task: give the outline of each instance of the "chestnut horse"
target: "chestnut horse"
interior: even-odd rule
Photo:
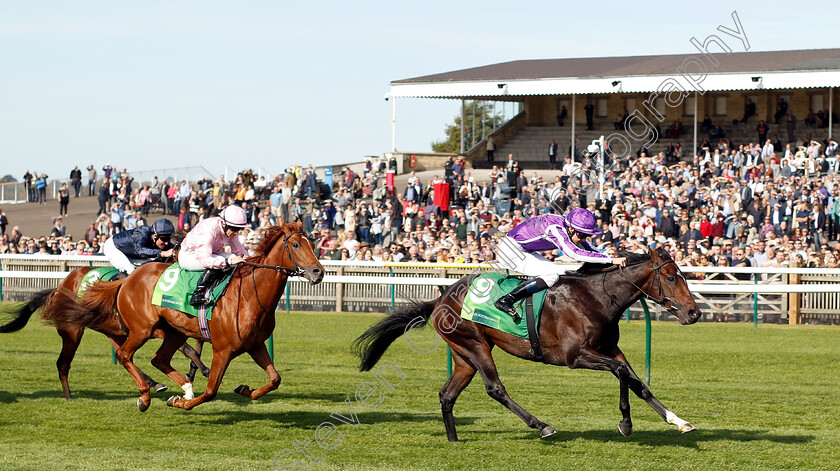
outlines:
[[[18,331],[26,325],[32,314],[51,303],[63,304],[74,300],[84,276],[94,268],[82,267],[73,270],[59,285],[57,289],[46,289],[34,294],[25,303],[16,303],[15,307],[10,309],[4,306],[2,310],[12,316],[13,320],[0,327],[0,334]],[[62,340],[62,348],[56,364],[65,399],[69,400],[72,398],[68,380],[71,364],[82,338],[85,328],[71,325],[56,319],[54,325]],[[87,327],[102,333],[110,339],[115,350],[124,342],[128,335],[116,315],[102,317]],[[203,373],[208,369],[201,362],[199,353],[186,343],[179,348]],[[168,387],[157,382],[141,371],[140,373],[148,385],[157,392],[165,391]],[[156,330],[155,335],[162,338],[162,331]],[[69,297],[69,299],[58,300],[62,297]]]
[[[622,313],[643,296],[663,306],[685,325],[694,324],[702,315],[679,268],[666,251],[660,249],[646,254],[622,253],[629,260],[626,270],[613,265],[585,264],[576,272],[568,273],[548,291],[539,324],[539,345],[544,357],[543,362],[553,365],[609,371],[620,380],[619,408],[623,417],[619,424],[620,433],[630,435],[632,428],[628,395],[628,388],[645,401],[668,423],[675,425],[684,433],[695,429],[692,425],[678,417],[660,403],[636,374],[619,348],[619,323]],[[529,340],[469,321],[463,322],[460,315],[463,300],[466,295],[485,297],[491,302],[502,293],[477,293],[470,286],[476,274],[461,278],[438,299],[409,306],[394,313],[372,326],[355,341],[355,351],[362,358],[361,371],[368,371],[375,365],[392,342],[414,327],[423,326],[432,319],[435,328],[451,349],[455,368],[439,395],[447,436],[450,441],[458,441],[452,412],[453,406],[458,396],[478,371],[484,381],[487,394],[512,411],[543,437],[556,433],[554,429],[536,418],[511,399],[499,379],[491,353],[494,346],[523,359],[538,361]]]
[[[253,391],[245,385],[236,388],[235,392],[255,400],[278,387],[281,379],[270,359],[265,343],[275,328],[275,308],[283,293],[288,275],[302,275],[315,285],[323,279],[324,271],[313,251],[315,247],[301,229],[301,222],[267,228],[254,254],[236,267],[225,294],[215,307],[209,325],[213,355],[207,387],[202,395],[191,399],[173,396],[167,401],[168,405],[188,410],[215,397],[229,362],[246,351],[269,375],[269,384]],[[73,325],[86,326],[96,322],[116,309],[129,335],[117,351],[117,357],[135,381],[140,392],[137,404],[141,411],[147,410],[150,404],[149,388],[133,361],[133,354],[160,328],[163,332],[163,343],[153,357],[153,363],[180,385],[187,380],[170,366],[170,361],[175,350],[189,337],[202,339],[198,318],[172,309],[156,306],[151,303],[153,290],[166,266],[147,263],[139,268],[127,279],[93,285],[83,297],[79,308],[46,309],[44,315]]]

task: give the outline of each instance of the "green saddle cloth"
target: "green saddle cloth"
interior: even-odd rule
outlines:
[[[152,304],[158,306],[177,310],[193,316],[198,316],[200,309],[188,304],[203,272],[183,270],[177,262],[166,269],[161,275],[155,286],[152,297]],[[222,295],[231,279],[233,272],[231,271],[213,290],[211,296],[214,305]],[[211,319],[213,306],[204,306],[206,319]]]
[[[119,272],[119,270],[113,267],[99,267],[91,270],[84,276],[79,286],[77,297],[81,298],[89,287],[100,281],[111,281]]]
[[[515,318],[504,312],[499,310],[494,306],[494,302],[511,291],[521,283],[520,279],[493,272],[488,272],[475,278],[464,298],[461,313],[462,318],[523,338],[528,338],[528,331],[525,316],[525,302],[521,302],[516,306],[518,314]],[[532,295],[534,308],[535,323],[538,331],[541,310],[548,290],[544,290]]]

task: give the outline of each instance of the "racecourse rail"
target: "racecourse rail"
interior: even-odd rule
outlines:
[[[801,323],[805,322],[840,323],[840,269],[802,268],[680,267],[689,279],[689,286],[704,314],[704,320],[712,320],[724,314],[731,320]],[[451,264],[346,261],[321,261],[327,272],[322,284],[313,286],[301,278],[291,277],[280,309],[384,312],[409,300],[426,300],[438,297],[442,291],[467,273],[493,268],[488,264]],[[85,266],[108,266],[107,260],[98,256],[0,255],[0,301],[22,301],[36,291],[54,287],[75,268]],[[628,318],[643,319],[643,307],[639,304],[629,310]],[[660,320],[674,319],[659,306],[655,305],[653,315]],[[569,270],[577,269],[578,265],[560,265]]]

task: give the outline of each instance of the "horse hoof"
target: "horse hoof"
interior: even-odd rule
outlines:
[[[180,398],[177,396],[172,395],[166,402],[166,405],[171,407],[175,407],[176,401],[178,401]]]
[[[159,383],[155,386],[154,390],[156,393],[163,392],[167,391],[169,387],[163,384]]]
[[[144,412],[148,409],[150,404],[145,404],[142,400],[142,398],[138,398],[137,403],[138,408],[140,412]]]
[[[206,378],[208,378],[210,374],[210,369],[208,368],[204,368],[201,372],[202,375]]]
[[[624,424],[624,422],[620,423],[618,428],[619,428],[620,433],[624,436],[630,436],[632,431],[632,425],[628,424]]]
[[[540,434],[541,438],[545,438],[550,436],[556,433],[556,430],[552,428],[554,427],[549,426],[545,426],[540,432]]]
[[[697,429],[694,426],[689,423],[685,423],[684,425],[679,428],[679,432],[684,434],[693,431]]]
[[[248,389],[248,386],[244,385],[238,385],[234,390],[235,393],[238,394],[242,395],[247,397],[248,396],[244,391]]]

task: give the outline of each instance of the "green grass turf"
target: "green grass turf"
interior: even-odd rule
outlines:
[[[254,403],[231,392],[237,384],[263,385],[267,376],[246,356],[233,361],[217,400],[187,412],[166,407],[164,401],[176,387],[166,378],[171,392],[155,395],[149,411],[141,414],[136,407],[137,390],[124,369],[111,364],[109,343],[102,335],[88,331],[70,373],[75,400],[63,400],[54,365],[61,342],[53,329],[33,320],[22,332],[0,335],[0,470],[183,469],[270,469],[274,457],[298,441],[313,440],[308,448],[323,459],[318,465],[310,462],[307,469],[505,469],[642,470],[711,469],[839,469],[840,460],[840,331],[837,327],[703,324],[687,327],[669,323],[653,323],[652,391],[664,404],[699,430],[682,436],[631,393],[634,433],[629,438],[619,435],[618,382],[610,373],[552,367],[526,362],[496,350],[499,373],[511,397],[559,432],[545,440],[487,395],[478,376],[459,398],[454,410],[461,443],[447,443],[437,395],[445,379],[445,349],[441,347],[426,356],[414,352],[400,339],[386,354],[406,375],[375,409],[363,409],[353,394],[363,382],[374,381],[370,373],[359,373],[348,348],[352,340],[379,317],[371,314],[283,313],[279,315],[274,351],[283,382],[279,389]],[[338,426],[342,442],[332,450],[323,450],[314,444],[316,428],[334,413],[346,415],[349,396],[360,424]],[[644,368],[644,323],[622,324],[622,347],[641,375]],[[153,341],[137,354],[137,364],[158,380],[165,380],[147,362],[158,341]],[[427,328],[414,341],[431,343],[434,334]],[[304,457],[296,453],[278,461],[284,467]],[[184,372],[188,362],[178,355],[174,366]],[[197,393],[207,383],[196,380]]]

